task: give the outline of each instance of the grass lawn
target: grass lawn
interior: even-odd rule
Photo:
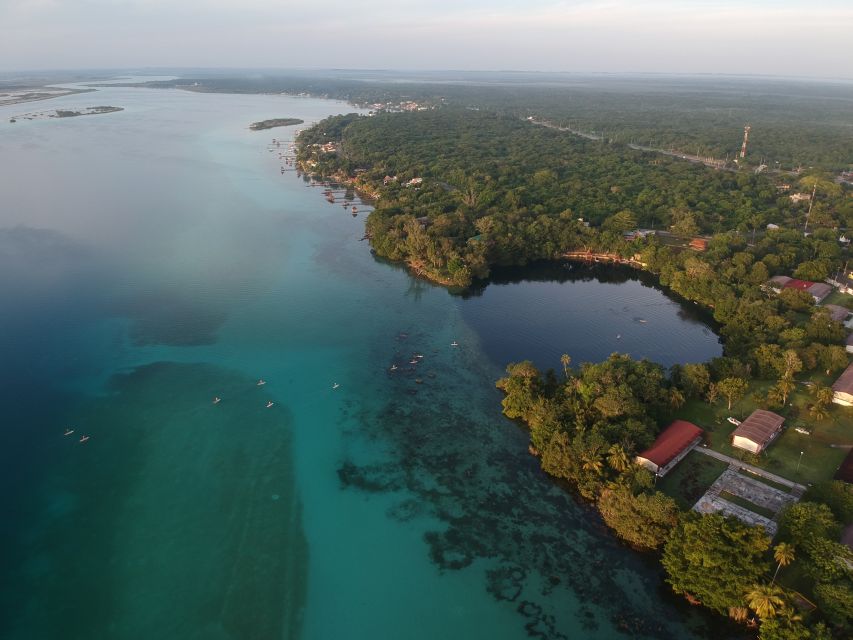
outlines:
[[[833,304],[850,308],[849,305],[853,304],[853,296],[840,293],[837,289],[833,289],[833,291],[822,301],[821,305]]]
[[[675,417],[691,421],[706,430],[706,439],[712,449],[740,459],[790,480],[806,484],[832,478],[847,453],[847,449],[834,447],[829,445],[853,445],[853,409],[832,404],[827,418],[817,421],[810,416],[808,409],[813,400],[808,387],[799,383],[789,398],[789,405],[777,412],[786,418],[784,431],[759,458],[731,447],[731,434],[736,427],[725,419],[729,416],[742,420],[759,407],[753,395],[766,393],[773,381],[754,381],[748,393],[728,410],[724,398],[712,405],[700,400],[691,400],[680,409]],[[813,376],[818,384],[829,385],[836,377]],[[805,427],[812,435],[800,434],[793,430],[798,426]]]
[[[727,467],[725,463],[692,450],[676,467],[657,483],[657,489],[673,498],[681,509],[690,509]]]

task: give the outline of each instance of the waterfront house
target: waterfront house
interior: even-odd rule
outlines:
[[[755,411],[735,429],[732,435],[732,446],[752,453],[759,454],[781,433],[784,418],[774,412],[759,409]]]
[[[818,304],[826,298],[832,291],[831,285],[824,283],[819,283],[791,278],[787,276],[779,275],[771,278],[768,284],[776,293],[780,293],[782,289],[792,288],[805,291],[811,294],[816,304]]]
[[[832,389],[834,393],[833,398],[834,403],[844,406],[853,406],[853,364],[850,364],[832,386]]]
[[[652,446],[635,457],[635,462],[650,470],[658,476],[662,477],[681,461],[702,439],[703,430],[692,423],[682,420],[676,420],[659,434]]]

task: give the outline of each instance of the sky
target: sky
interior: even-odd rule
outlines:
[[[0,0],[0,71],[89,68],[187,67],[514,70],[544,71],[757,74],[853,79],[853,0],[598,0],[419,0],[43,0]]]

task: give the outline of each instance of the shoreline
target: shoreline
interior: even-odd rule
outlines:
[[[38,91],[40,89],[49,89],[52,87],[29,87],[21,89],[11,89],[6,92],[0,93],[0,107],[46,100],[71,95],[94,92],[98,90],[93,88],[81,89],[61,89],[54,93]],[[4,99],[2,95],[14,95],[21,92],[27,92],[22,95],[27,96],[31,95],[33,97],[27,97]]]

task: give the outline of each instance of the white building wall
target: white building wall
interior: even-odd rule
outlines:
[[[734,436],[732,442],[732,446],[751,452],[756,454],[760,452],[760,445],[747,438],[740,436]]]

